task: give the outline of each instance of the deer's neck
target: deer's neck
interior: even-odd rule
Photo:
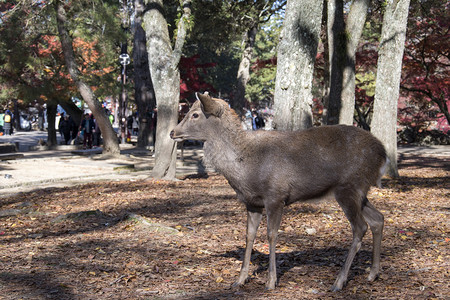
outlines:
[[[204,146],[204,159],[206,164],[213,166],[216,170],[224,175],[228,179],[233,178],[239,174],[239,170],[241,170],[245,155],[245,145],[247,138],[247,133],[239,128],[224,128],[224,129],[216,133],[212,139],[205,141]]]

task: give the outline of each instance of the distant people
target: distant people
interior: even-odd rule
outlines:
[[[253,130],[257,130],[265,127],[265,123],[262,117],[259,116],[256,111],[253,111],[252,114],[252,126]]]
[[[64,138],[64,135],[62,129],[61,131],[61,126],[64,121],[65,117],[65,113],[63,111],[60,115],[59,121],[58,124],[58,128],[55,128],[60,132],[61,138],[65,139]]]
[[[72,128],[68,115],[66,115],[60,120],[59,127],[59,131],[61,135],[62,135],[64,139],[65,145],[69,144],[69,143],[71,139],[71,132]]]
[[[44,108],[40,105],[38,105],[38,127],[40,131],[43,131],[44,129],[44,123],[45,119]]]
[[[134,135],[138,135],[139,122],[137,113],[133,116],[132,125],[132,134]]]
[[[4,113],[0,113],[0,135],[3,135],[4,119],[5,114]]]
[[[78,127],[74,120],[73,120],[72,116],[69,115],[69,122],[71,130],[71,140],[74,141],[76,140],[78,133]]]
[[[100,145],[101,136],[101,132],[99,127],[98,124],[97,120],[93,115],[93,120],[95,125],[93,135],[93,146],[95,147],[99,147]]]
[[[114,115],[110,112],[112,111],[108,111],[108,117],[111,124],[112,126],[114,122]]]
[[[127,118],[126,122],[127,126],[127,136],[130,136],[131,134],[133,123],[133,115],[129,115]]]
[[[244,110],[244,114],[242,117],[242,125],[245,130],[249,130],[253,129],[252,122],[253,122],[252,115],[251,111],[248,109],[244,107],[243,110]]]
[[[12,115],[10,111],[11,110],[7,110],[3,118],[4,123],[3,127],[5,136],[6,135],[11,135],[12,133]]]
[[[150,128],[152,136],[153,144],[154,147],[156,144],[156,135],[157,119],[157,115],[158,111],[157,107],[154,107],[152,112],[151,115],[151,119]]]
[[[92,144],[93,132],[95,128],[95,126],[94,122],[88,113],[86,113],[84,119],[83,119],[79,128],[83,133],[83,149],[85,150],[87,146],[90,150],[92,148]]]

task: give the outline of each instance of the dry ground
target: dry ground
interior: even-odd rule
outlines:
[[[449,165],[447,158],[405,157],[401,162],[400,180],[385,180],[383,189],[372,189],[369,196],[372,203],[384,213],[386,222],[382,252],[382,272],[380,278],[371,284],[366,281],[371,258],[371,233],[367,233],[361,250],[356,257],[350,272],[349,281],[343,291],[336,293],[328,292],[345,257],[351,238],[350,226],[335,201],[318,204],[296,204],[286,208],[280,232],[277,250],[279,285],[274,291],[264,291],[264,283],[267,275],[268,249],[263,222],[259,230],[252,261],[252,275],[247,285],[237,291],[229,288],[238,274],[245,244],[245,211],[222,176],[212,175],[207,178],[187,178],[178,182],[154,181],[134,181],[104,182],[71,187],[42,189],[0,199],[0,299],[444,299],[449,297],[450,241]]]

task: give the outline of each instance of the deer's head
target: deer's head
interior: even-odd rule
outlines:
[[[227,108],[226,104],[223,100],[211,98],[207,93],[203,94],[196,93],[197,100],[193,105],[190,110],[181,122],[171,131],[170,136],[173,139],[178,142],[185,140],[196,140],[205,141],[214,132],[214,128],[217,128],[221,118]]]

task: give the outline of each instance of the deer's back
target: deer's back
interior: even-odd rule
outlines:
[[[323,196],[339,186],[354,186],[366,194],[370,186],[375,184],[380,175],[380,168],[384,165],[386,157],[384,148],[380,142],[368,132],[352,126],[337,125],[339,126],[324,126],[296,132],[285,132],[275,131],[269,132],[261,131],[250,136],[243,157],[239,178],[228,178],[234,189],[245,199],[253,199],[253,205],[262,205],[262,199],[270,195],[275,198],[283,198],[286,203],[290,203]]]

